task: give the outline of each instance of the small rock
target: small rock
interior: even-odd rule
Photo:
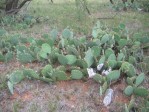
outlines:
[[[104,64],[102,63],[97,66],[97,70],[99,71],[103,68]]]
[[[87,73],[88,71],[89,78],[91,78],[96,75],[96,74],[93,69],[94,68],[87,68]]]
[[[108,70],[104,70],[102,71],[102,75],[106,75],[107,76],[112,70],[110,67]]]
[[[111,103],[113,95],[113,90],[111,89],[107,89],[106,94],[103,101],[104,105],[107,106]]]

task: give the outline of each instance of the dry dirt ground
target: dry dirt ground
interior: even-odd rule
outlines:
[[[99,95],[99,89],[100,85],[91,79],[90,79],[86,81],[78,80],[79,81],[74,80],[70,81],[62,81],[51,84],[48,84],[40,81],[34,80],[25,79],[25,80],[15,86],[14,93],[15,94],[11,95],[8,89],[3,89],[0,93],[0,108],[2,112],[121,112],[124,107],[124,104],[129,102],[130,98],[125,96],[123,93],[123,89],[125,88],[125,83],[123,80],[116,84],[115,86],[111,87],[114,91],[114,96],[113,96],[111,105],[107,107],[104,106],[102,102],[103,102],[104,95],[102,96]],[[2,63],[0,65],[0,73],[6,74],[6,72],[9,73],[14,70],[19,69],[23,67],[31,68],[35,70],[36,71],[40,70],[40,68],[45,64],[37,63],[27,64],[23,65],[18,62],[14,61],[7,63],[8,64]]]

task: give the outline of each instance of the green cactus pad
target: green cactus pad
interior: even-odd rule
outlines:
[[[138,86],[143,82],[145,78],[145,74],[143,73],[142,73],[138,76],[137,77],[135,83],[136,86]]]
[[[71,73],[71,77],[70,75],[71,79],[82,79],[83,77],[83,75],[81,71],[77,70],[72,70]]]
[[[13,53],[12,52],[8,52],[5,56],[5,62],[8,62],[13,59]]]
[[[103,76],[99,75],[101,74],[95,74],[97,75],[93,76],[93,78],[96,82],[101,83],[103,83]]]
[[[136,76],[136,70],[133,65],[127,62],[123,62],[121,66],[122,73],[123,72],[125,73],[130,77]]]
[[[79,55],[79,53],[75,47],[69,46],[68,45],[67,50],[68,54],[70,54],[74,55],[78,57]]]
[[[67,39],[69,38],[73,38],[73,32],[72,31],[68,29],[64,29],[62,33],[62,36]]]
[[[66,57],[67,56],[65,56],[61,54],[58,55],[58,60],[60,64],[65,65],[69,62],[68,61]]]
[[[105,34],[101,39],[101,44],[104,44],[109,41],[110,37],[109,34]]]
[[[132,85],[134,85],[134,81],[129,77],[127,77],[126,81],[128,85],[134,86]]]
[[[108,57],[112,54],[114,54],[114,52],[111,48],[107,48],[109,49],[106,49],[105,54],[106,59],[108,59]]]
[[[17,54],[17,60],[23,63],[33,62],[35,59],[31,54],[23,52],[22,53],[18,51]]]
[[[41,71],[42,75],[46,77],[49,77],[50,73],[51,73],[53,68],[52,67],[51,65],[46,65]]]
[[[51,48],[49,44],[45,43],[43,44],[42,44],[41,48],[43,52],[48,53],[50,54],[51,52]]]
[[[130,56],[129,55],[129,59],[128,62],[132,64],[135,64],[137,62],[135,58],[136,57]]]
[[[9,80],[12,84],[16,84],[23,80],[25,77],[22,71],[14,71],[11,75],[10,73]]]
[[[108,62],[108,66],[112,68],[112,69],[116,67],[117,67],[117,61],[115,60],[109,60]]]
[[[102,48],[98,46],[93,46],[91,49],[93,53],[94,56],[96,57],[100,56],[101,50]]]
[[[102,86],[102,94],[104,94],[108,88],[108,82],[107,84],[106,80]]]
[[[149,95],[149,91],[145,88],[141,87],[134,87],[134,94],[138,96],[145,97],[147,97]]]
[[[66,71],[66,67],[62,65],[60,66],[59,66],[55,69],[58,70],[66,72],[64,71]]]
[[[127,40],[125,39],[120,39],[118,43],[120,48],[122,48],[127,45]]]
[[[112,71],[106,76],[108,81],[111,81],[119,79],[120,75],[120,71],[119,70],[115,70],[113,71]]]
[[[7,87],[8,86],[10,92],[11,92],[12,95],[14,92],[13,90],[14,86],[9,80],[7,83]]]
[[[108,58],[108,62],[110,60],[116,60],[116,58],[115,54],[111,54]]]
[[[99,61],[99,64],[101,64],[105,62],[106,58],[104,55],[102,56],[101,57]]]
[[[53,29],[50,33],[50,35],[54,41],[57,39],[58,33],[57,29]]]
[[[133,87],[131,86],[127,86],[124,91],[125,95],[129,96],[132,95],[133,91]]]
[[[24,76],[36,79],[39,79],[39,74],[37,74],[34,70],[30,69],[24,69],[23,72]]]
[[[53,76],[56,76],[56,79],[59,80],[68,80],[67,74],[63,71],[59,71],[55,70],[57,71],[53,72]]]
[[[77,59],[75,55],[66,55],[67,60],[68,60],[67,64],[71,65],[75,63]]]
[[[83,59],[77,59],[76,63],[74,64],[77,66],[83,68],[87,68],[88,67],[87,62]]]
[[[84,59],[87,63],[89,68],[94,62],[93,54],[90,48],[85,54],[85,57]]]
[[[125,57],[123,53],[118,53],[117,60],[118,61],[122,61],[124,58]]]

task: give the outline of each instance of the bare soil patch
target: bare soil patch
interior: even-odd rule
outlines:
[[[91,79],[89,79],[86,81],[78,80],[66,81],[62,81],[56,82],[53,84],[48,84],[40,81],[34,80],[25,79],[25,80],[15,86],[14,91],[16,92],[12,95],[11,95],[8,89],[3,89],[0,93],[0,106],[2,110],[2,112],[12,112],[15,110],[19,112],[83,112],[108,112],[115,111],[116,108],[117,112],[123,111],[122,110],[125,103],[129,103],[130,98],[126,97],[123,93],[123,91],[122,91],[125,87],[126,86],[124,81],[122,81],[113,86],[112,88],[114,91],[114,97],[113,97],[111,105],[107,107],[104,106],[102,102],[103,102],[104,95],[102,96],[99,95],[99,90],[100,84],[97,83]],[[7,73],[4,71],[10,72],[15,69],[21,68],[23,66],[30,68],[32,68],[35,70],[39,70],[39,68],[43,66],[42,65],[41,63],[37,63],[27,64],[23,65],[18,62],[11,62],[7,64],[2,63],[1,66],[1,70],[0,68],[1,73]]]

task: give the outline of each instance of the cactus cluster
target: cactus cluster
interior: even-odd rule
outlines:
[[[48,34],[44,34],[41,39],[37,39],[31,38],[26,39],[18,38],[17,42],[14,42],[16,38],[9,40],[9,38],[7,42],[1,42],[0,46],[4,46],[3,43],[13,44],[5,55],[1,50],[0,55],[0,61],[6,60],[8,62],[13,56],[13,54],[16,54],[16,57],[20,62],[25,63],[36,61],[45,61],[49,64],[41,69],[40,73],[37,73],[30,69],[24,69],[22,73],[24,77],[28,77],[40,80],[51,83],[52,82],[62,80],[66,80],[88,78],[88,70],[95,71],[92,76],[95,81],[101,84],[100,89],[100,94],[104,94],[112,82],[115,82],[121,78],[121,77],[125,79],[128,85],[124,91],[124,95],[131,96],[132,94],[144,97],[148,96],[148,90],[144,88],[140,87],[141,84],[144,80],[148,71],[149,66],[148,62],[149,58],[143,56],[142,52],[143,52],[142,46],[143,40],[139,38],[130,38],[125,31],[125,28],[117,28],[110,31],[103,26],[99,21],[96,25],[93,29],[92,34],[92,38],[88,39],[84,37],[76,38],[71,30],[67,28],[63,31],[61,36],[58,37],[58,30],[54,29]],[[11,78],[9,78],[8,86],[12,94],[13,92],[13,83]],[[137,72],[137,69],[142,72],[141,74]],[[17,77],[15,76],[11,74],[10,77]],[[26,43],[29,43],[29,46],[26,46]],[[20,80],[18,78],[17,84]]]
[[[134,93],[136,95],[140,96],[145,97],[149,95],[149,91],[146,89],[142,87],[139,87],[142,82],[143,82],[145,78],[145,74],[143,73],[139,74],[138,76],[134,76],[130,78],[128,76],[127,80],[128,86],[125,88],[124,93],[129,96],[133,94]]]

